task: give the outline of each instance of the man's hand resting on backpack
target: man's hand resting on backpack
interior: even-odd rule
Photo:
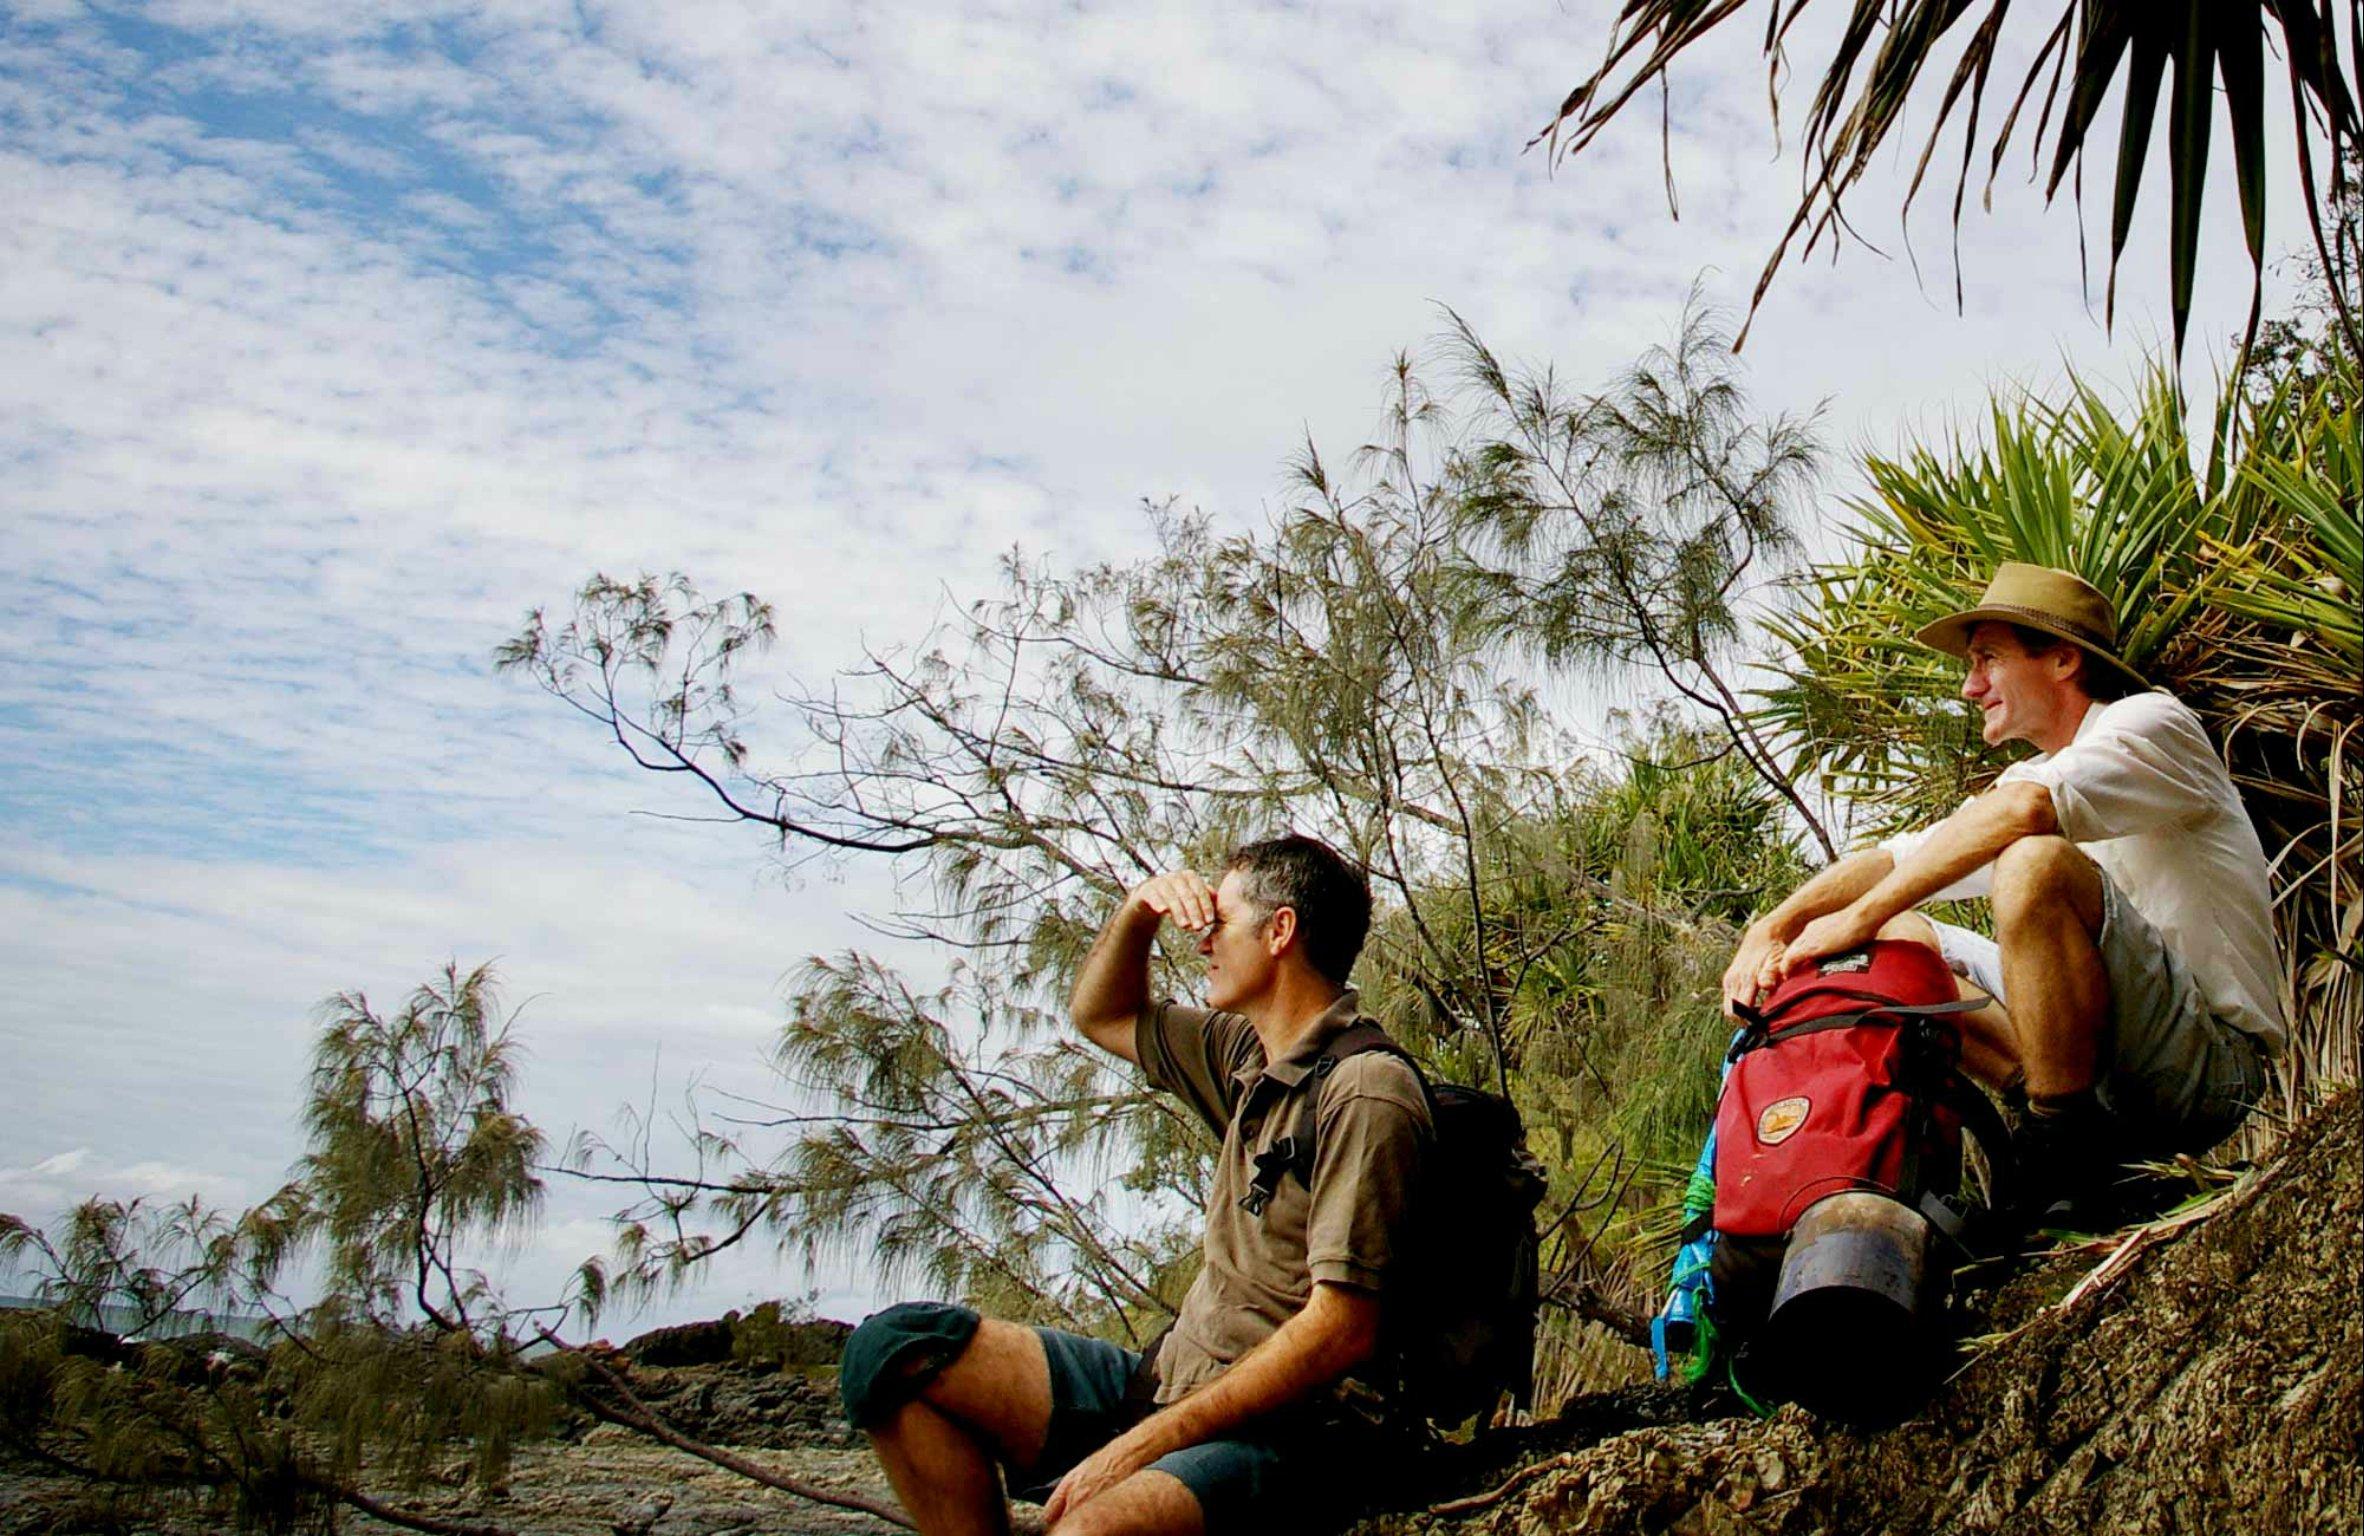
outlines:
[[[1723,977],[1724,1013],[1737,1020],[1739,1007],[1754,1005],[1778,981],[1785,942],[1764,925],[1752,924],[1743,937]]]
[[[1852,905],[1809,921],[1783,949],[1778,958],[1777,983],[1828,957],[1860,948],[1876,937],[1881,924],[1871,920],[1856,905]]]
[[[1741,942],[1723,978],[1724,1012],[1737,1019],[1739,1007],[1755,1005],[1789,977],[1829,957],[1862,947],[1876,937],[1881,924],[1870,919],[1854,904],[1810,920],[1785,942],[1753,924]]]
[[[1894,860],[1886,850],[1873,847],[1841,858],[1805,883],[1778,906],[1750,923],[1722,980],[1726,1014],[1737,1019],[1740,1006],[1757,1004],[1789,975],[1828,956],[1860,946],[1875,937],[1882,922],[1870,920],[1859,907],[1895,869]]]

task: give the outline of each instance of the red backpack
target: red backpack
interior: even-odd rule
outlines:
[[[1950,1195],[1958,1182],[1962,1121],[1977,1093],[1958,1075],[1959,1032],[1951,1017],[1983,1004],[1960,1000],[1954,978],[1935,951],[1916,942],[1876,941],[1787,979],[1756,1008],[1740,1010],[1746,1027],[1735,1041],[1716,1117],[1713,1228],[1726,1239],[1782,1238],[1816,1200],[1849,1189],[1870,1189],[1921,1210],[1928,1195]]]

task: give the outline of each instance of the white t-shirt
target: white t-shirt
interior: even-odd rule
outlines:
[[[2090,706],[2069,746],[2006,767],[1997,783],[2034,782],[2047,788],[2062,835],[2079,845],[2153,925],[2191,972],[2215,1014],[2256,1038],[2269,1053],[2279,1054],[2287,1040],[2271,918],[2268,867],[2261,845],[2228,772],[2195,713],[2167,692],[2152,691]],[[1929,898],[1950,899],[1990,895],[1991,863]],[[1900,863],[1932,834],[1928,828],[1880,844]]]

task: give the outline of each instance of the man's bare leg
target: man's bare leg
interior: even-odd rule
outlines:
[[[1979,1083],[1999,1091],[2019,1080],[2021,1069],[2017,1039],[2010,1017],[1999,1002],[1990,1000],[1987,1006],[1954,1017],[1961,1033],[1961,1067]],[[1919,912],[1905,912],[1889,920],[1879,931],[1878,938],[1918,943],[1943,952],[1934,922]],[[1988,995],[1973,983],[1957,978],[1957,994],[1965,1000]]]
[[[1150,1468],[1136,1473],[1072,1512],[1056,1526],[1049,1536],[1202,1536],[1205,1526],[1202,1508],[1186,1485],[1172,1475]]]
[[[898,1498],[924,1536],[1006,1536],[1010,1526],[997,1466],[974,1434],[920,1398],[904,1403],[886,1422],[871,1432],[872,1444]]]
[[[2068,840],[2056,837],[2029,837],[2009,845],[1994,863],[1993,900],[2012,1029],[2032,1106],[2085,1095],[2094,1086],[2110,1008],[2110,988],[2097,944],[2104,916],[2103,880],[2096,866]]]
[[[1005,1536],[1010,1523],[996,1463],[1003,1460],[1020,1467],[1032,1466],[1044,1450],[1051,1408],[1048,1364],[1041,1338],[1030,1328],[985,1318],[966,1349],[871,1435],[876,1452],[901,1502],[925,1536]]]

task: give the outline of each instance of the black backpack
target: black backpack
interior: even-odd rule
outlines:
[[[1249,1198],[1258,1212],[1288,1172],[1311,1186],[1321,1083],[1349,1056],[1383,1050],[1410,1065],[1429,1104],[1436,1137],[1388,1298],[1387,1351],[1393,1356],[1402,1406],[1445,1428],[1493,1411],[1506,1390],[1521,1409],[1532,1401],[1535,1316],[1539,1301],[1539,1246],[1533,1213],[1547,1186],[1540,1164],[1527,1149],[1523,1123],[1514,1105],[1499,1095],[1451,1084],[1433,1086],[1412,1056],[1368,1019],[1342,1029],[1313,1067],[1317,1088],[1306,1096],[1296,1126],[1259,1160]]]

